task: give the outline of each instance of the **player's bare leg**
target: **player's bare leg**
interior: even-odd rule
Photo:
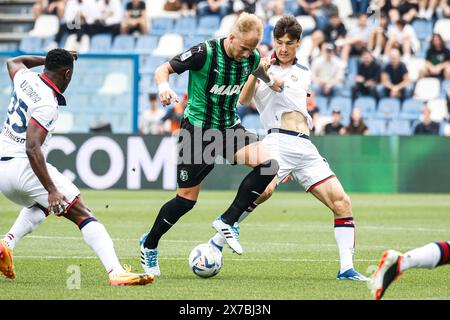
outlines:
[[[75,223],[79,228],[85,241],[93,250],[98,256],[109,275],[109,284],[115,286],[138,285],[144,285],[153,282],[154,278],[152,275],[131,273],[128,267],[126,270],[121,266],[114,249],[114,244],[104,226],[99,222],[96,219],[85,205],[81,197],[77,197],[70,205],[68,211],[64,214],[64,217]]]
[[[312,194],[329,208],[330,208],[334,215],[334,229],[335,239],[339,248],[340,262],[340,269],[338,275],[338,279],[358,280],[367,281],[367,278],[354,270],[353,260],[355,245],[355,228],[350,197],[345,192],[341,184],[337,178],[333,176],[323,180],[323,183],[317,184],[308,190]]]

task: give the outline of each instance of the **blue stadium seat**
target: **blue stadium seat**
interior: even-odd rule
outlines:
[[[220,26],[220,17],[216,15],[208,15],[206,16],[200,17],[198,27],[196,33],[197,35],[201,35],[210,36],[214,34],[214,32],[218,30]]]
[[[122,54],[129,53],[133,53],[135,48],[135,40],[133,36],[129,35],[119,35],[115,37],[111,50],[111,52],[116,53],[124,53]]]
[[[332,110],[328,110],[328,98],[321,96],[317,96],[313,99],[315,99],[316,104],[319,109],[320,114],[325,115],[330,114]]]
[[[159,39],[158,36],[148,35],[142,35],[137,38],[135,49],[135,52],[139,54],[151,54],[153,50],[157,47]]]
[[[198,36],[193,35],[195,36],[184,37],[184,47],[186,50],[208,39],[204,36]]]
[[[332,108],[338,107],[341,111],[341,115],[344,119],[344,117],[349,117],[351,113],[352,107],[352,103],[351,98],[341,97],[333,97],[330,101],[329,105],[329,109],[331,113]]]
[[[175,33],[180,34],[184,36],[195,34],[195,32],[197,25],[196,17],[192,16],[182,16],[175,21],[175,25],[173,31]]]
[[[42,40],[41,38],[33,37],[24,37],[21,41],[20,43],[19,50],[25,53],[39,53],[43,52],[42,47]]]
[[[376,113],[376,117],[379,119],[395,119],[398,117],[400,109],[400,101],[399,99],[391,98],[383,98],[379,101],[378,108],[378,109]]]
[[[147,73],[154,74],[155,71],[157,67],[165,62],[167,60],[163,57],[149,56],[144,60],[140,66],[140,72],[143,73]]]
[[[410,123],[410,121],[406,120],[392,120],[388,122],[387,130],[387,134],[390,135],[395,135],[408,136],[412,134],[412,129]]]
[[[367,125],[369,131],[368,132],[369,135],[385,135],[386,133],[386,121],[384,120],[370,118],[366,120],[365,119],[366,127]]]
[[[450,88],[450,80],[444,80],[441,84],[441,92],[440,96],[442,97],[446,97],[447,93],[447,92]]]
[[[97,34],[92,37],[91,40],[90,48],[90,52],[95,53],[106,53],[110,52],[111,48],[112,36],[109,34]]]
[[[376,100],[372,97],[364,96],[358,98],[354,101],[353,108],[359,108],[361,111],[364,118],[372,118],[374,115],[376,111]]]
[[[358,59],[355,57],[350,57],[348,61],[348,72],[347,77],[349,78],[353,78],[357,75],[358,67]]]
[[[399,119],[404,120],[414,120],[419,118],[421,114],[421,111],[424,106],[424,102],[420,100],[414,99],[408,99],[403,102],[401,111],[399,115]]]
[[[412,24],[412,26],[414,29],[419,40],[425,40],[431,37],[431,36],[433,32],[433,25],[432,21],[430,21],[422,19],[415,19]]]
[[[160,36],[164,34],[172,32],[173,26],[173,19],[171,18],[165,17],[161,17],[159,18],[155,18],[152,20],[152,24],[150,32],[150,34]]]

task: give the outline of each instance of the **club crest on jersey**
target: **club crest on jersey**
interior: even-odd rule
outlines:
[[[188,172],[185,170],[181,170],[180,173],[180,180],[184,182],[188,180]]]
[[[298,77],[295,75],[291,75],[291,79],[292,81],[297,82],[298,81]]]
[[[240,93],[241,89],[244,84],[238,85],[224,85],[218,86],[217,84],[213,84],[215,85],[211,88],[210,93],[218,95],[225,95],[229,96]]]

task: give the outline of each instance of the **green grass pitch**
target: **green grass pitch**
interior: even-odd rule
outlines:
[[[311,195],[300,192],[279,192],[254,212],[241,226],[241,242],[245,251],[242,257],[232,253],[228,248],[224,248],[224,267],[216,277],[208,279],[197,278],[188,268],[187,258],[193,246],[207,241],[213,233],[211,223],[216,216],[227,208],[234,196],[234,192],[219,192],[203,191],[194,209],[180,220],[163,238],[159,245],[162,276],[149,286],[135,287],[109,287],[103,267],[88,246],[84,243],[76,226],[64,218],[49,217],[39,229],[19,243],[14,252],[17,277],[13,282],[0,277],[0,299],[244,299],[371,299],[366,283],[335,280],[338,269],[338,253],[334,238],[332,214]],[[357,228],[356,269],[368,276],[377,264],[383,250],[393,248],[403,251],[438,240],[450,240],[450,195],[429,195],[421,194],[395,195],[351,194]],[[95,191],[83,190],[83,196],[88,206],[106,227],[114,241],[117,252],[122,263],[130,264],[134,270],[140,272],[138,239],[152,224],[162,204],[173,197],[174,191]],[[385,299],[450,299],[450,267],[442,267],[434,270],[410,270],[391,287],[385,295]],[[20,208],[0,195],[0,234],[5,234],[15,220]],[[76,265],[81,272],[80,289],[68,289],[67,282],[71,275],[70,267]]]

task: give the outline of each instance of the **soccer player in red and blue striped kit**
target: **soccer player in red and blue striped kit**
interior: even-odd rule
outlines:
[[[384,252],[378,267],[372,277],[370,284],[370,288],[375,299],[380,300],[383,296],[386,290],[394,280],[398,279],[406,270],[413,268],[424,268],[433,269],[446,264],[450,264],[450,241],[445,242],[438,242],[430,243],[424,246],[410,250],[404,254],[402,254],[394,250],[389,250]]]

